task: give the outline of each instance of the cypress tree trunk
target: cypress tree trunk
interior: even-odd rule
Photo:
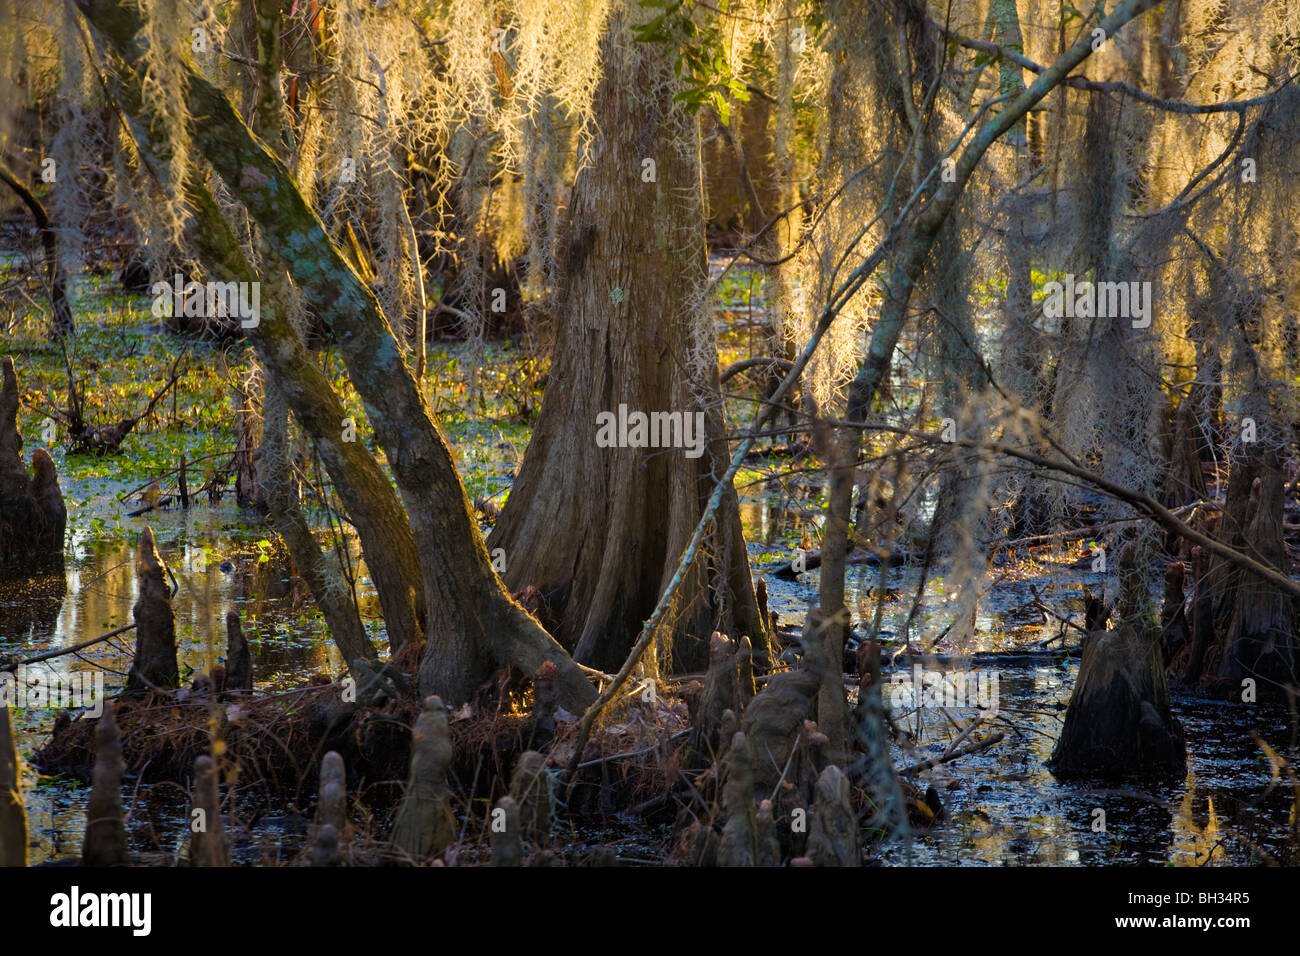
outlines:
[[[21,765],[8,707],[1,707],[0,712],[0,867],[25,867],[27,863],[28,842],[27,821],[21,782]]]
[[[1186,755],[1183,731],[1170,709],[1159,630],[1145,621],[1148,562],[1141,557],[1145,552],[1135,542],[1125,546],[1119,557],[1120,592],[1116,610],[1117,622],[1113,630],[1091,630],[1085,640],[1082,660],[1061,733],[1048,765],[1058,777],[1113,777],[1183,773]]]
[[[180,685],[174,618],[164,565],[156,549],[153,531],[147,526],[139,541],[137,575],[138,598],[133,607],[133,616],[136,626],[136,648],[123,697],[144,696],[158,691],[176,689]]]
[[[8,572],[25,572],[45,565],[61,556],[66,522],[66,510],[51,457],[43,448],[37,448],[32,455],[32,474],[28,472],[22,456],[23,439],[17,428],[17,415],[20,399],[17,377],[12,359],[6,355],[1,368],[0,397],[0,565]]]
[[[671,100],[677,89],[670,58],[658,44],[635,42],[628,33],[629,16],[624,9],[613,14],[601,49],[606,69],[593,103],[599,127],[588,165],[578,177],[571,206],[571,237],[558,295],[559,330],[542,411],[519,476],[488,545],[505,551],[505,581],[515,591],[530,584],[540,588],[557,622],[556,637],[587,665],[617,670],[662,592],[728,459],[711,317],[706,301],[707,274],[697,121]],[[719,512],[710,553],[686,583],[674,630],[677,664],[702,667],[707,658],[707,637],[714,629],[750,638],[762,654],[768,638],[758,612],[740,525],[737,497],[731,489]],[[698,448],[598,447],[598,414],[618,415],[621,405],[631,412],[680,414],[692,427],[700,416],[706,425]]]

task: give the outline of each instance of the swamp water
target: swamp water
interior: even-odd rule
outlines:
[[[1044,766],[1060,729],[1078,661],[1058,648],[1077,644],[1075,634],[1042,648],[1060,626],[1029,605],[1034,586],[1056,613],[1082,618],[1078,587],[1062,588],[1044,580],[1003,580],[978,603],[972,635],[961,649],[974,657],[926,667],[962,667],[997,680],[998,717],[990,724],[1006,738],[994,747],[927,771],[912,779],[936,788],[949,816],[939,827],[916,832],[910,843],[871,848],[872,857],[892,864],[1167,865],[1243,864],[1278,855],[1284,848],[1295,796],[1286,780],[1274,781],[1255,733],[1293,765],[1300,763],[1291,718],[1284,710],[1236,707],[1175,695],[1173,708],[1188,737],[1188,769],[1185,779],[1145,788],[1057,782]],[[75,521],[63,575],[0,583],[0,654],[22,658],[85,640],[131,622],[136,538],[147,521],[175,578],[174,607],[183,681],[225,653],[224,613],[237,609],[252,649],[259,692],[300,685],[312,674],[338,675],[343,666],[303,585],[265,546],[262,529],[232,505],[200,505],[120,520],[111,531],[84,531],[91,522]],[[70,780],[40,776],[29,767],[24,777],[34,864],[76,860],[80,850],[88,789]],[[186,844],[186,794],[175,784],[141,785],[129,777],[124,788],[132,846],[176,853]],[[560,850],[609,845],[628,863],[657,863],[664,851],[665,827],[648,827],[626,813],[601,826],[586,822],[559,836]],[[908,615],[916,569],[850,568],[857,619],[883,595],[887,602],[882,629],[887,640]],[[307,819],[278,813],[233,831],[233,857],[237,863],[284,862],[300,846]],[[976,710],[926,708],[894,717],[917,737],[914,749],[894,748],[896,765],[906,766],[939,754]],[[108,694],[122,687],[130,660],[130,634],[53,662],[70,671],[100,666]],[[785,624],[798,624],[816,596],[816,573],[792,583],[767,574],[770,604]],[[13,713],[22,753],[28,758],[46,739],[57,712],[27,708]],[[373,637],[383,647],[377,600],[352,549],[359,603]],[[937,633],[944,622],[941,598],[927,598],[922,609]],[[87,489],[68,481],[64,489],[71,506]],[[314,778],[302,782],[301,804],[309,808]],[[901,657],[894,667],[910,676],[912,660]],[[745,520],[767,504],[749,499]],[[756,577],[759,560],[772,554],[753,544]],[[92,506],[117,508],[109,494]]]

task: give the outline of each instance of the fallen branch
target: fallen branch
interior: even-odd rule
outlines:
[[[694,729],[689,727],[672,735],[665,741],[635,751],[620,753],[598,758],[581,763],[578,767],[579,770],[601,765],[617,760],[649,755],[659,750],[662,746],[671,745],[679,740],[686,738]]]
[[[0,664],[0,672],[12,672],[21,667],[77,652],[135,628],[137,624],[131,623],[106,633],[71,646],[52,651],[42,653],[26,659]]]
[[[980,741],[974,742],[950,753],[946,752],[940,755],[910,766],[899,771],[900,775],[912,775],[992,747],[1004,739],[1005,734],[1000,731]]]

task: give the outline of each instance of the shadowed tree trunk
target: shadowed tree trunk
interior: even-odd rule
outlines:
[[[22,794],[21,765],[8,707],[0,707],[0,867],[25,867],[27,863],[28,839],[26,812]]]
[[[1283,687],[1300,685],[1300,650],[1297,646],[1293,598],[1278,588],[1214,556],[1207,561],[1205,574],[1197,579],[1193,621],[1193,645],[1181,677],[1191,682],[1202,682],[1230,698],[1241,699],[1245,679],[1253,679],[1257,696],[1283,697]],[[1285,572],[1287,563],[1282,524],[1284,491],[1280,450],[1280,430],[1264,395],[1250,395],[1244,406],[1257,423],[1259,441],[1239,443],[1233,454],[1218,539],[1264,565]]]
[[[488,546],[505,550],[505,582],[514,590],[535,584],[558,622],[555,635],[581,662],[605,669],[618,669],[668,582],[713,489],[713,475],[724,471],[729,456],[719,390],[712,318],[706,304],[707,272],[697,121],[671,99],[678,88],[669,57],[659,44],[633,42],[626,10],[613,13],[602,47],[605,69],[593,103],[599,129],[587,167],[577,176],[571,208],[571,233],[556,304],[560,325],[542,411],[519,476]],[[707,637],[715,630],[749,638],[764,657],[768,638],[757,609],[734,489],[727,492],[706,555],[685,585],[672,631],[677,665],[702,668],[707,659]],[[705,435],[689,432],[697,447],[599,447],[598,415],[619,415],[623,405],[629,413],[670,413],[691,429],[702,418]]]
[[[1290,596],[1251,575],[1243,575],[1233,598],[1232,608],[1223,639],[1223,651],[1218,674],[1237,691],[1245,679],[1256,680],[1260,694],[1282,698],[1281,689],[1288,686],[1294,689],[1300,682],[1293,602]],[[1259,455],[1258,474],[1253,478],[1248,504],[1245,552],[1259,562],[1285,572],[1288,566],[1282,523],[1284,487],[1277,448],[1269,448]]]
[[[138,598],[133,607],[133,616],[136,626],[136,648],[123,697],[148,695],[154,691],[176,689],[180,684],[174,618],[164,565],[156,549],[152,528],[146,527],[140,539],[137,566]]]
[[[1113,777],[1153,774],[1181,774],[1185,767],[1186,753],[1183,731],[1171,712],[1161,649],[1160,630],[1149,624],[1142,613],[1148,570],[1135,544],[1126,545],[1119,557],[1120,589],[1114,630],[1091,630],[1085,639],[1080,667],[1061,733],[1048,764],[1059,778],[1078,776]]]
[[[17,414],[20,402],[18,382],[12,359],[6,356],[3,360],[0,388],[0,563],[9,571],[23,571],[61,557],[66,521],[66,510],[51,458],[45,449],[37,447],[32,456],[33,471],[30,475],[22,457],[23,440],[17,429]]]

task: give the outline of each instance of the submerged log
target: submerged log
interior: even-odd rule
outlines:
[[[7,356],[3,360],[0,387],[0,565],[20,571],[42,566],[61,555],[66,525],[66,509],[58,483],[53,462],[45,448],[36,449],[32,457],[32,472],[30,476],[22,456],[23,439],[17,428],[17,413],[21,402],[13,360]]]
[[[27,821],[21,782],[21,764],[8,708],[3,706],[0,710],[0,867],[25,867],[27,863],[28,840]]]
[[[139,596],[133,607],[133,615],[136,625],[136,647],[123,697],[142,696],[158,691],[178,688],[180,683],[174,627],[174,617],[163,563],[157,552],[152,529],[146,526],[140,541],[137,574]]]
[[[114,703],[108,702],[96,725],[94,735],[94,765],[91,794],[87,805],[85,834],[83,844],[82,859],[85,866],[119,866],[128,864],[127,841],[121,788],[125,767],[120,734],[116,720]]]
[[[227,633],[226,676],[226,691],[251,691],[253,686],[252,662],[250,650],[242,632],[241,624],[238,612],[232,609],[226,615]]]
[[[213,758],[204,754],[196,759],[194,770],[194,790],[192,802],[191,833],[189,860],[190,866],[211,867],[229,866],[229,845],[225,835],[221,814],[218,772]]]
[[[446,708],[438,697],[431,696],[425,699],[424,707],[416,722],[412,737],[410,773],[405,794],[396,816],[391,839],[394,847],[410,860],[423,863],[442,853],[456,839],[456,820],[450,805],[446,777],[453,755]]]

